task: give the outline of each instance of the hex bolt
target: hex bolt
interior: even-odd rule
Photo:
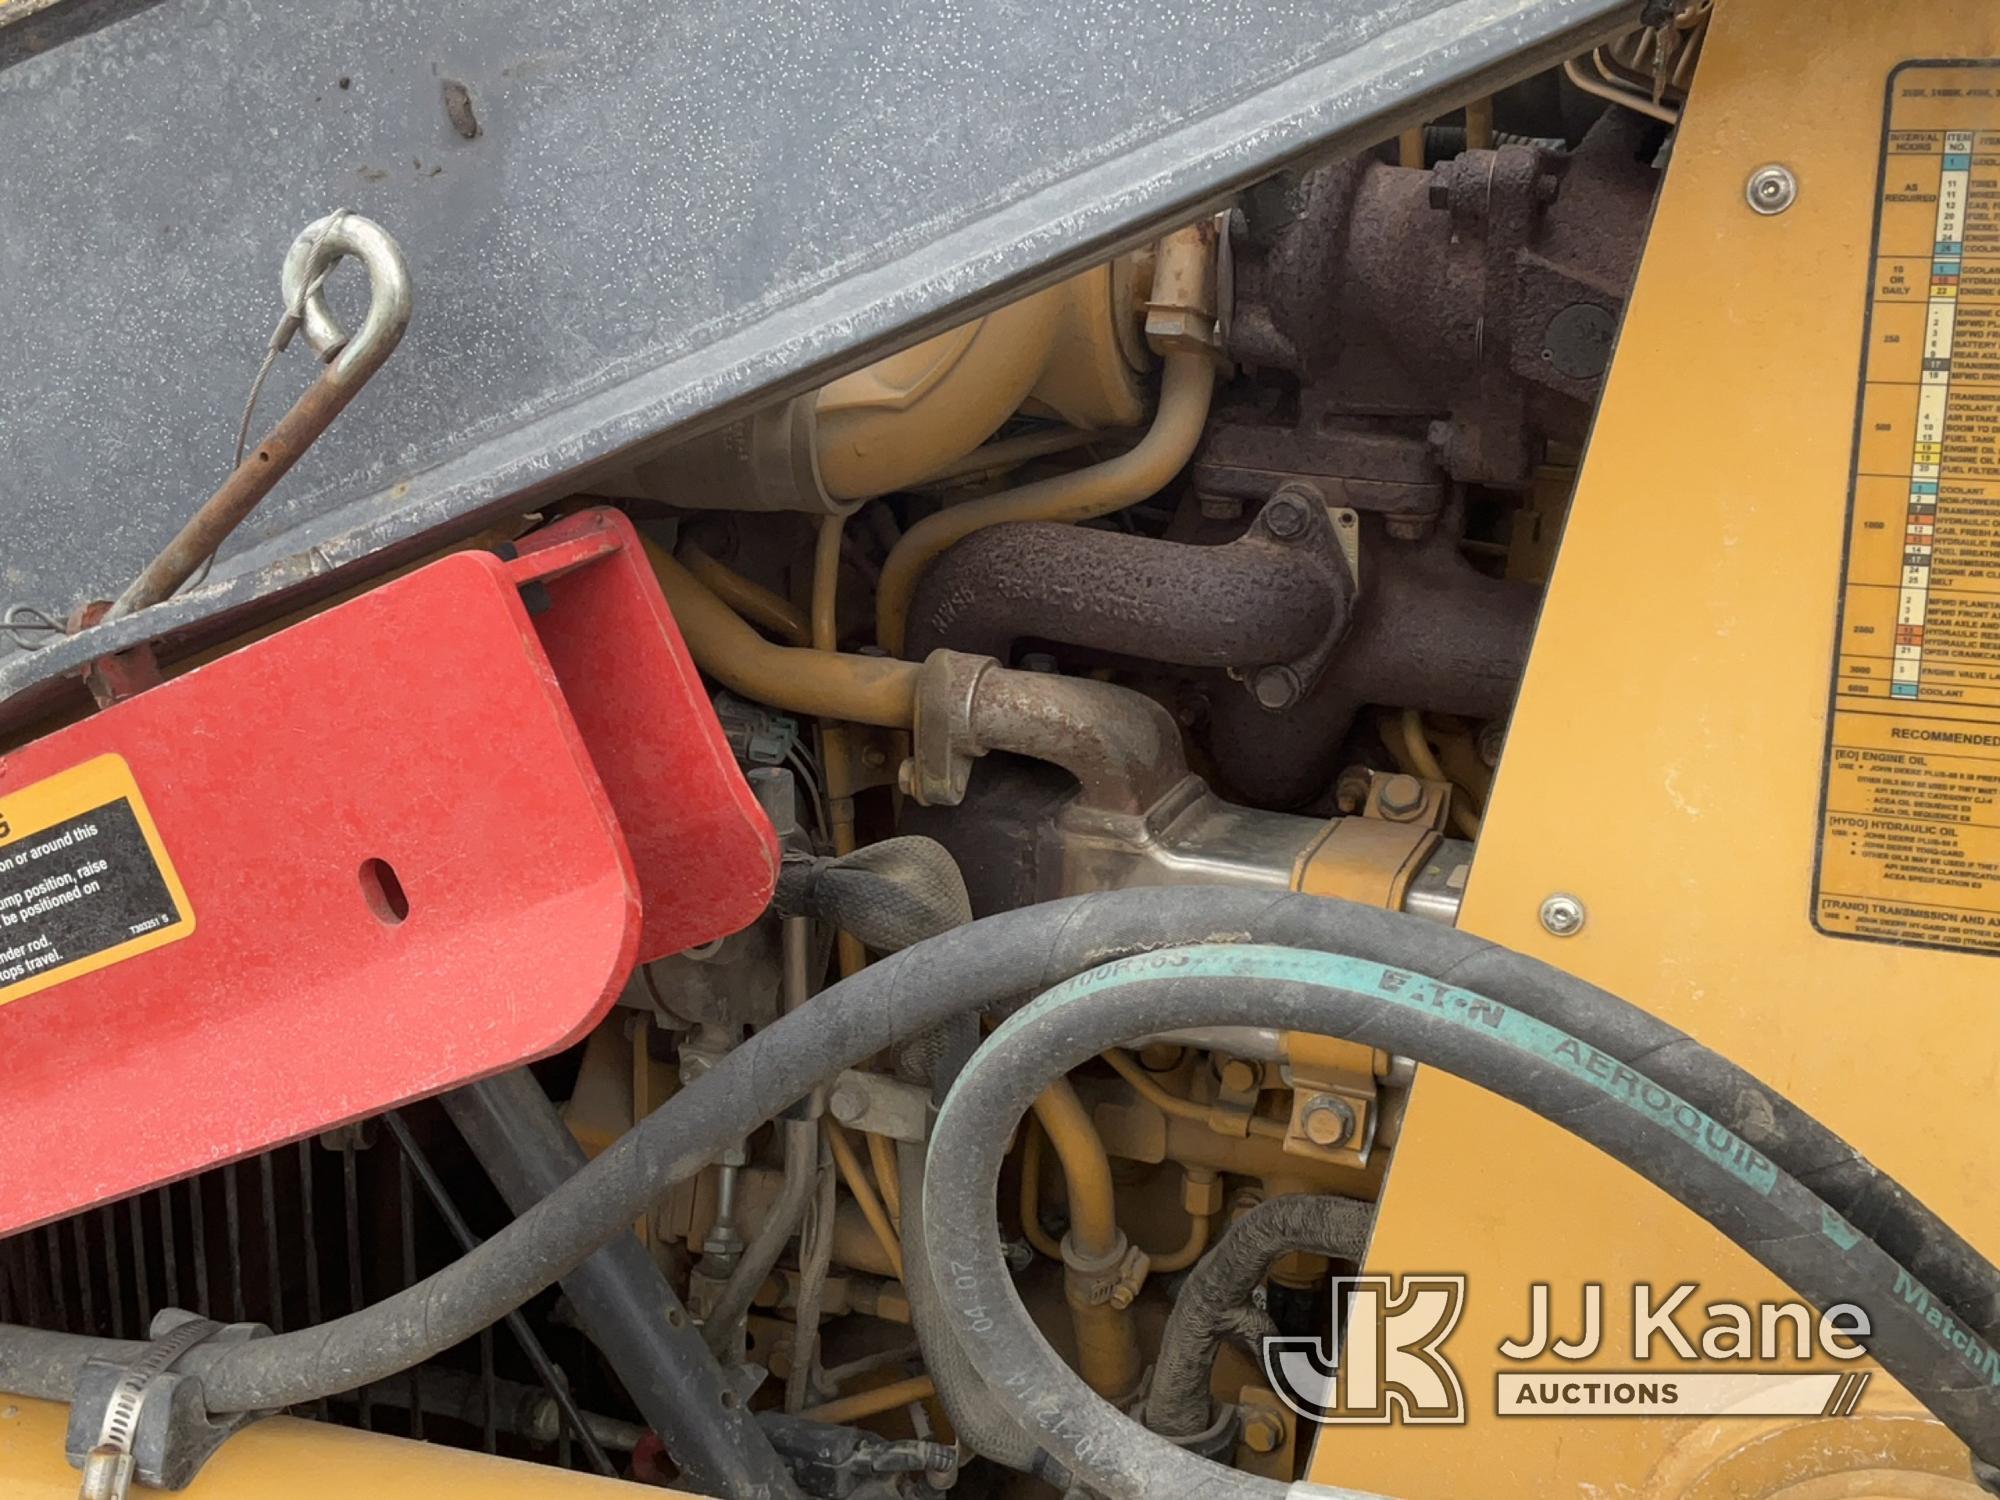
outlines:
[[[1378,807],[1390,819],[1400,821],[1407,820],[1421,811],[1424,800],[1424,786],[1418,778],[1407,774],[1397,774],[1386,777],[1381,783],[1378,799]]]
[[[863,1119],[867,1113],[868,1101],[864,1091],[851,1085],[844,1085],[834,1088],[828,1101],[829,1107],[836,1120],[844,1125],[853,1126]]]
[[[883,770],[887,764],[887,753],[884,748],[878,745],[871,744],[863,747],[860,758],[863,764],[871,770]]]
[[[1305,536],[1310,526],[1311,516],[1308,497],[1288,486],[1279,489],[1263,509],[1261,517],[1266,528],[1272,536],[1280,540],[1292,540]]]
[[[1240,1435],[1242,1443],[1254,1453],[1265,1454],[1277,1451],[1284,1439],[1284,1423],[1275,1413],[1267,1411],[1253,1411],[1245,1414]]]
[[[1253,694],[1261,707],[1273,711],[1285,709],[1297,701],[1303,690],[1296,673],[1289,667],[1282,665],[1270,665],[1258,670],[1252,684]]]
[[[1586,911],[1580,900],[1572,895],[1560,892],[1549,895],[1541,904],[1539,914],[1542,925],[1552,936],[1563,937],[1574,936],[1586,923]]]
[[[1044,674],[1052,674],[1058,672],[1059,664],[1052,653],[1037,651],[1024,652],[1019,661],[1019,670]]]
[[[1313,1096],[1305,1103],[1300,1115],[1300,1127],[1307,1140],[1323,1148],[1335,1148],[1347,1141],[1355,1129],[1355,1115],[1350,1105],[1336,1095],[1322,1094]]]
[[[1750,207],[1760,215],[1770,216],[1782,213],[1791,207],[1798,197],[1798,183],[1793,173],[1783,165],[1772,163],[1760,167],[1751,174],[1746,184],[1745,197]]]

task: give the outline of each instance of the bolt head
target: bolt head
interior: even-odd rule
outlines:
[[[1302,693],[1302,687],[1296,674],[1291,668],[1281,665],[1271,665],[1258,670],[1252,684],[1253,693],[1260,706],[1269,711],[1279,711],[1289,707],[1298,700]]]
[[[1317,1095],[1307,1102],[1300,1116],[1301,1131],[1311,1143],[1324,1148],[1338,1147],[1350,1137],[1355,1127],[1355,1118],[1351,1105],[1334,1095]]]
[[[1407,774],[1396,774],[1383,778],[1378,799],[1380,810],[1392,818],[1407,818],[1421,810],[1424,799],[1423,783],[1417,778]]]
[[[828,1102],[829,1107],[836,1120],[845,1125],[854,1125],[866,1115],[868,1102],[864,1092],[850,1085],[834,1088]]]
[[[1768,216],[1782,213],[1792,206],[1798,195],[1798,183],[1792,172],[1782,165],[1774,163],[1760,167],[1750,175],[1745,188],[1746,201],[1755,212]]]
[[[1553,893],[1542,902],[1539,914],[1542,925],[1550,934],[1559,937],[1573,936],[1582,929],[1586,921],[1586,911],[1580,900],[1566,893]]]
[[[1271,535],[1281,540],[1294,540],[1304,535],[1310,524],[1310,514],[1304,497],[1281,490],[1267,504],[1262,513],[1263,523]]]
[[[1262,1454],[1274,1452],[1281,1446],[1284,1434],[1283,1423],[1273,1412],[1258,1411],[1247,1414],[1242,1427],[1241,1440],[1251,1451]]]

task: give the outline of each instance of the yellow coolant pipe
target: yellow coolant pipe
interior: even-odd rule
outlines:
[[[1117,1401],[1137,1389],[1142,1368],[1128,1296],[1121,1303],[1102,1294],[1104,1285],[1122,1275],[1130,1246],[1116,1222],[1111,1169],[1106,1151],[1087,1110],[1066,1078],[1053,1083],[1035,1100],[1034,1113],[1063,1167],[1071,1224],[1060,1248],[1065,1266],[1065,1293],[1077,1342],[1077,1367],[1084,1380],[1101,1395]]]
[[[649,562],[690,652],[702,669],[742,696],[798,713],[892,728],[911,726],[919,665],[888,659],[778,645],[766,640],[666,551],[648,539],[645,544]]]
[[[898,541],[885,562],[877,594],[877,642],[894,657],[902,653],[908,615],[920,578],[932,562],[955,543],[983,527],[1010,521],[1077,522],[1108,514],[1150,497],[1171,481],[1193,454],[1208,415],[1216,365],[1206,353],[1178,352],[1166,356],[1160,400],[1153,422],[1137,446],[1102,462],[1040,480],[996,495],[955,504],[917,523]]]

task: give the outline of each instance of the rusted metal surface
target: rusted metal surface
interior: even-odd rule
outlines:
[[[1364,586],[1351,628],[1319,682],[1294,708],[1277,714],[1263,710],[1245,694],[1219,694],[1213,699],[1209,746],[1230,790],[1260,805],[1299,806],[1324,790],[1335,774],[1347,729],[1362,705],[1385,703],[1487,720],[1507,713],[1525,668],[1540,597],[1535,585],[1493,579],[1471,567],[1442,534],[1422,544],[1398,543],[1376,534],[1364,538]]]
[[[995,751],[1034,758],[1061,768],[1079,783],[1078,805],[1108,813],[1142,813],[1189,778],[1179,727],[1167,709],[1133,689],[1088,679],[1012,670],[983,657],[939,649],[925,660],[917,693],[912,759],[904,766],[903,788],[922,806],[956,806],[967,794],[973,760]]]
[[[1249,389],[1220,411],[1195,462],[1195,486],[1209,501],[1256,501],[1289,478],[1310,478],[1339,503],[1392,515],[1405,534],[1422,531],[1443,507],[1453,482],[1525,486],[1546,439],[1581,440],[1637,257],[1658,175],[1649,164],[1650,126],[1617,111],[1601,120],[1572,155],[1522,143],[1464,153],[1425,172],[1364,156],[1326,166],[1250,197],[1234,253],[1238,292],[1229,340],[1236,359],[1279,378]]]
[[[253,451],[238,466],[123,593],[110,617],[137,612],[172,596],[219,547],[305,453],[358,392],[359,388],[328,371],[314,381]]]
[[[1304,658],[1345,626],[1352,589],[1346,567],[1330,541],[1323,513],[1312,534],[1282,541],[1260,526],[1221,546],[1199,546],[1101,529],[1030,523],[992,527],[957,544],[934,564],[919,587],[906,642],[911,655],[921,656],[940,646],[1009,660],[1016,640],[1034,638],[1186,667],[1243,668]]]

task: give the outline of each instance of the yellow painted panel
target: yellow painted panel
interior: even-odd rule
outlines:
[[[191,1500],[467,1500],[607,1500],[641,1493],[626,1483],[444,1447],[280,1416],[253,1424],[230,1438],[183,1494]],[[67,1406],[0,1394],[0,1493],[8,1500],[76,1500],[79,1477],[63,1457]],[[646,1495],[693,1500],[678,1491],[645,1490]]]
[[[1986,0],[1810,5],[1791,0],[1716,0],[1716,18],[1630,305],[1472,874],[1461,926],[1565,967],[1665,1016],[1783,1090],[1897,1176],[1989,1254],[2000,1254],[2000,1194],[1988,1121],[2000,1064],[2000,969],[1991,957],[1829,937],[1814,929],[1814,868],[1864,344],[1864,312],[1883,269],[1872,251],[1886,84],[1905,59],[2000,57],[2000,10]],[[1630,1367],[1630,1284],[1699,1282],[1702,1301],[1786,1296],[1770,1275],[1661,1193],[1558,1130],[1444,1075],[1419,1079],[1383,1201],[1374,1269],[1468,1273],[1468,1309],[1449,1347],[1464,1376],[1472,1415],[1464,1428],[1347,1428],[1318,1444],[1312,1477],[1423,1500],[1457,1497],[1763,1497],[1821,1466],[1847,1470],[1872,1448],[1888,1467],[1963,1476],[1963,1451],[1877,1374],[1857,1420],[1815,1424],[1788,1450],[1781,1423],[1495,1417],[1499,1341],[1526,1333],[1529,1284],[1552,1282],[1563,1332],[1585,1281],[1607,1284],[1605,1369]],[[1865,457],[1911,473],[1915,402],[1881,399],[1859,434]],[[1893,205],[1887,224],[1915,295],[1927,276],[1931,208]],[[1788,213],[1762,218],[1743,202],[1750,172],[1776,160],[1796,172],[1800,196]],[[1581,934],[1557,940],[1540,929],[1538,903],[1554,890],[1576,893],[1589,911]],[[1878,353],[1897,356],[1924,328],[1898,298],[1874,328]],[[1958,1494],[1956,1480],[1911,1477],[1837,1494]],[[1758,1479],[1731,1465],[1760,1443],[1789,1455]],[[1853,621],[1893,629],[1896,615],[1875,610]],[[1894,158],[1892,172],[1937,171]]]

